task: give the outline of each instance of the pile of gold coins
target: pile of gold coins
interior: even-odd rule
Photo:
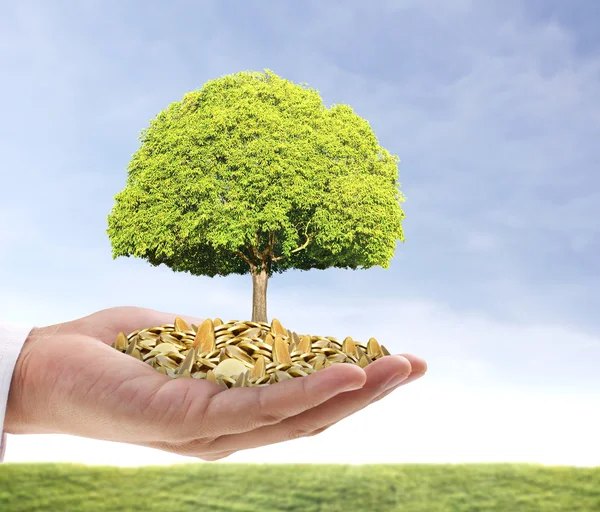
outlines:
[[[390,354],[374,337],[365,343],[358,342],[347,336],[341,343],[336,338],[306,335],[301,336],[284,328],[276,318],[270,323],[231,320],[225,323],[218,319],[207,319],[199,326],[189,325],[180,318],[176,318],[174,323],[135,331],[127,335],[120,333],[112,347],[145,362],[158,371],[173,378],[184,377],[206,379],[227,388],[271,385],[286,379],[305,376],[336,363],[350,363],[364,368],[374,360]]]

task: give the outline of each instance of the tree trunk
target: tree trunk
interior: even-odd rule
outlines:
[[[262,268],[259,272],[255,270],[251,272],[252,277],[253,289],[252,320],[254,322],[263,322],[267,323],[267,304],[266,300],[267,296],[267,287],[268,275],[266,269]]]

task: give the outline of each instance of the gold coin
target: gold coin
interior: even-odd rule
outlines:
[[[266,365],[265,359],[263,356],[259,356],[259,357],[255,362],[254,366],[251,372],[252,377],[259,378],[263,377],[265,375]]]
[[[302,337],[297,345],[297,350],[302,352],[305,353],[309,352],[311,348],[311,341],[310,336],[307,335]]]
[[[196,349],[192,348],[188,352],[184,360],[181,364],[180,368],[180,372],[191,371],[193,365],[195,361],[196,353]]]
[[[129,343],[126,350],[126,354],[131,355],[136,348],[136,338],[134,337]]]
[[[178,317],[177,317],[174,322],[174,327],[176,331],[183,332],[188,331],[190,330],[190,326],[182,319]]]
[[[236,377],[240,374],[246,371],[246,366],[240,361],[236,359],[228,358],[221,361],[213,371],[215,376]]]
[[[281,335],[277,335],[274,342],[273,349],[273,357],[274,361],[282,363],[292,363],[288,345]]]
[[[380,351],[380,346],[376,339],[374,338],[370,338],[367,344],[367,352],[369,356],[376,356]]]
[[[232,345],[228,345],[225,349],[226,353],[229,357],[237,359],[251,366],[255,365],[254,364],[254,359],[247,354],[236,346]]]
[[[127,350],[127,348],[129,344],[127,337],[122,331],[118,335],[116,340],[112,347],[116,348],[118,350],[123,351]]]
[[[211,319],[206,319],[201,325],[198,330],[194,339],[193,346],[194,348],[199,347],[199,352],[205,352],[214,350],[215,346],[215,333],[213,324]]]
[[[276,318],[274,318],[271,323],[271,332],[276,335],[279,334],[284,336],[287,335],[287,331],[282,325]]]
[[[283,327],[276,318],[270,323],[232,320],[224,323],[219,319],[207,319],[199,327],[194,324],[190,326],[178,316],[173,323],[133,331],[127,336],[120,332],[111,347],[141,360],[162,374],[174,378],[199,378],[214,382],[224,388],[270,385],[287,379],[303,377],[338,363],[354,364],[364,368],[377,359],[389,355],[388,351],[373,338],[366,343],[356,341],[348,336],[341,342],[330,336],[300,335]]]
[[[274,343],[274,339],[270,332],[268,333],[265,338],[265,343],[271,347],[272,347]]]
[[[356,346],[353,339],[352,338],[348,336],[348,338],[347,336],[342,344],[342,348],[341,348],[344,353],[351,355],[356,353]]]

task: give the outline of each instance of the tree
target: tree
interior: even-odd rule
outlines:
[[[369,124],[345,104],[326,108],[317,90],[295,84],[268,71],[244,72],[215,79],[162,111],[140,135],[141,145],[129,163],[126,187],[114,197],[116,202],[108,218],[108,232],[114,257],[131,256],[145,259],[155,266],[163,264],[176,271],[208,276],[251,273],[253,286],[252,320],[267,322],[267,278],[290,269],[363,268],[378,266],[388,268],[398,240],[404,241],[402,222],[404,215],[401,205],[404,199],[398,186],[398,159],[380,145]]]

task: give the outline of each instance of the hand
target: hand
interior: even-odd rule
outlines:
[[[265,387],[224,389],[209,381],[189,378],[173,379],[158,372],[145,363],[110,348],[118,334],[173,322],[176,315],[131,307],[121,307],[104,310],[74,321],[33,330],[25,343],[16,365],[10,390],[4,429],[10,433],[59,433],[136,444],[212,461],[221,459],[237,451],[316,434],[388,394],[397,387],[421,377],[426,371],[426,363],[412,355],[389,356],[375,361],[364,369],[351,364],[336,364],[305,377],[290,379]],[[202,319],[182,317],[188,323],[200,324]]]

